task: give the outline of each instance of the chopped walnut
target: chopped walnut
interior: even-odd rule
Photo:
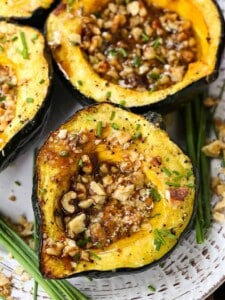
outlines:
[[[223,143],[223,142],[219,140],[216,140],[210,143],[211,144],[205,145],[202,149],[202,150],[205,154],[206,155],[212,157],[218,157],[221,153],[222,150],[225,150],[225,143]]]
[[[12,282],[11,284],[12,279],[11,277],[7,277],[5,274],[1,273],[0,274],[0,295],[5,297],[9,297],[11,294],[11,288]]]

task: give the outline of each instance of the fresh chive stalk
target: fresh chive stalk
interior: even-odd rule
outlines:
[[[210,113],[208,109],[203,105],[204,94],[200,94],[194,99],[192,103],[188,103],[185,107],[185,116],[186,138],[187,150],[191,159],[193,163],[197,168],[199,173],[199,183],[198,196],[197,211],[195,221],[196,241],[200,244],[204,242],[206,233],[211,224],[211,208],[210,201],[209,178],[209,165],[208,160],[204,153],[202,152],[202,148],[205,144],[208,121]]]
[[[34,250],[36,254],[38,250],[38,242],[37,227],[36,221],[35,219],[34,224],[33,236],[34,244]],[[37,300],[38,298],[38,283],[35,279],[34,281],[34,285],[33,296],[33,300]]]
[[[10,252],[13,256],[24,268],[38,283],[46,292],[52,299],[57,300],[87,300],[88,298],[75,287],[65,280],[47,280],[43,278],[38,269],[38,260],[37,256],[33,250],[13,231],[4,219],[0,215],[0,243],[6,250]]]

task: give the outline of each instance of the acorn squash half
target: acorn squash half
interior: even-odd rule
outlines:
[[[59,1],[49,0],[37,0],[33,1],[21,0],[14,1],[6,0],[8,1],[2,0],[0,0],[0,19],[2,19],[10,21],[16,21],[20,23],[32,25],[39,26],[43,25],[46,17],[49,12],[57,5]]]
[[[87,58],[87,54],[84,53],[81,41],[83,35],[82,26],[91,14],[98,18],[101,14],[101,10],[111,2],[107,0],[82,0],[73,2],[73,4],[60,4],[50,15],[47,20],[46,33],[49,46],[50,45],[54,59],[67,80],[71,83],[73,87],[84,95],[84,100],[93,100],[99,102],[107,101],[118,104],[123,103],[126,107],[139,109],[141,111],[149,107],[155,110],[166,111],[175,108],[181,103],[191,98],[192,94],[212,81],[217,77],[219,65],[224,45],[224,20],[221,12],[215,1],[211,0],[178,0],[174,1],[170,0],[147,0],[144,2],[152,4],[159,8],[174,12],[179,16],[191,22],[197,46],[196,59],[188,64],[187,69],[181,81],[176,82],[168,87],[164,86],[162,89],[156,90],[152,89],[141,91],[126,87],[108,80],[104,76],[107,70],[102,69],[102,76],[95,71]],[[111,53],[110,55],[117,55],[120,51],[120,57],[128,55],[122,47],[126,47],[127,51],[129,50],[129,44],[123,46],[117,46],[117,53]],[[150,43],[155,49],[157,38],[154,42],[144,31],[141,36],[147,44]],[[139,1],[120,1],[125,6]],[[139,60],[134,58],[135,67],[137,67],[143,57],[139,57]],[[178,35],[180,30],[174,31],[169,29],[170,33]],[[104,36],[102,46],[109,42]],[[179,52],[179,44],[175,47],[175,52]],[[163,37],[159,37],[158,42],[163,43]],[[153,67],[155,61],[160,59],[160,57],[154,57]],[[155,72],[149,75],[156,79]],[[99,42],[97,37],[94,42]],[[170,47],[169,43],[165,48]],[[162,76],[157,73],[157,77]],[[150,26],[158,26],[153,24]],[[91,26],[87,30],[91,30]],[[112,48],[116,45],[112,44]],[[171,28],[174,26],[170,24]]]
[[[111,104],[103,103],[87,107],[77,112],[74,116],[52,133],[39,151],[36,162],[36,170],[34,178],[33,205],[37,221],[40,240],[40,269],[44,277],[53,278],[60,278],[89,273],[91,275],[97,277],[116,274],[128,270],[140,270],[151,265],[167,255],[175,246],[190,226],[195,209],[196,187],[196,180],[190,160],[175,143],[171,141],[166,131],[160,128],[158,118],[155,114],[149,113],[146,118]]]
[[[0,171],[4,169],[40,130],[46,122],[46,118],[50,107],[50,96],[52,77],[52,73],[51,58],[47,50],[44,37],[42,33],[32,27],[16,25],[2,21],[0,23],[0,77],[1,81],[0,86]]]

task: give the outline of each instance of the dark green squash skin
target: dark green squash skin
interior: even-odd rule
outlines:
[[[218,45],[216,65],[215,64],[214,72],[209,76],[200,79],[196,81],[179,91],[171,95],[169,95],[164,99],[149,105],[133,107],[128,108],[133,112],[142,114],[149,110],[157,112],[164,114],[169,112],[173,112],[181,107],[186,103],[194,99],[197,94],[207,89],[209,84],[216,80],[219,74],[219,68],[223,53],[225,45],[225,22],[224,17],[220,8],[216,1],[212,0],[216,7],[218,11],[221,25],[221,30],[222,34],[219,45]],[[72,96],[79,101],[82,105],[86,105],[95,104],[96,102],[93,97],[89,98],[76,89],[70,80],[60,68],[54,60],[54,67],[55,71],[63,82],[71,92]],[[45,25],[45,34],[47,29]]]
[[[52,88],[53,78],[53,71],[52,60],[49,49],[47,44],[45,43],[44,53],[43,54],[48,64],[48,70],[49,84],[45,99],[44,98],[41,106],[34,117],[30,120],[26,124],[18,133],[13,136],[0,152],[0,172],[4,170],[21,152],[26,150],[26,149],[35,137],[43,130],[44,126],[47,122],[47,120],[51,105]]]
[[[5,20],[11,22],[16,22],[24,25],[28,25],[33,26],[39,28],[43,27],[43,26],[48,15],[55,7],[59,4],[60,0],[56,0],[54,1],[53,1],[49,8],[45,9],[41,7],[35,10],[30,17],[17,17],[13,16],[13,12],[12,11],[12,15],[10,18],[6,18],[0,15],[0,20]]]
[[[199,181],[198,170],[193,165],[193,171],[195,178],[195,182],[196,190],[193,209],[191,217],[189,222],[187,226],[180,236],[175,245],[161,258],[147,265],[137,268],[121,268],[108,271],[99,271],[95,270],[93,271],[87,271],[60,278],[60,279],[67,278],[71,278],[84,276],[88,276],[95,279],[107,278],[111,278],[115,276],[121,275],[132,274],[138,274],[164,262],[173,252],[174,249],[178,246],[180,242],[188,236],[193,228],[195,217],[197,210],[197,206],[199,187]],[[42,234],[42,213],[38,201],[38,182],[36,169],[37,167],[34,163],[32,198],[32,203],[36,225],[37,230],[37,234],[39,237],[38,251],[39,257],[39,269],[41,272],[41,251],[43,243]],[[162,129],[165,130],[165,124],[161,115],[156,112],[148,111],[144,116],[149,122]],[[70,116],[64,123],[67,123],[74,116]],[[86,108],[82,108],[76,111],[76,113],[84,109]],[[96,103],[90,106],[95,106],[100,105]],[[124,110],[131,111],[131,110],[123,107]],[[35,156],[35,161],[38,154],[38,150]],[[185,155],[187,153],[180,147]],[[110,105],[117,107],[119,106],[115,104]],[[49,279],[47,275],[45,279]]]

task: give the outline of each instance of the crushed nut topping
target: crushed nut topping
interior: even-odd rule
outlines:
[[[76,36],[76,40],[84,51],[88,60],[98,74],[107,80],[123,87],[140,91],[148,90],[153,91],[166,88],[182,80],[190,63],[196,61],[197,53],[196,39],[194,33],[191,22],[180,17],[177,13],[159,8],[146,3],[142,0],[127,1],[119,0],[110,3],[101,11],[97,14],[93,14],[89,16],[84,15],[82,25],[81,42]]]
[[[213,191],[218,197],[218,201],[212,209],[212,216],[214,220],[220,223],[225,223],[225,170],[224,165],[218,171],[217,177],[212,178],[212,182],[211,186]],[[214,121],[215,126],[218,136],[215,140],[208,142],[202,149],[206,156],[213,158],[217,158],[222,157],[224,161],[225,155],[225,124],[224,120],[219,119],[215,118]],[[215,106],[219,104],[219,99],[215,99],[209,96],[204,103],[207,106]]]
[[[96,128],[73,132],[62,130],[56,132],[52,138],[53,143],[58,145],[59,149],[67,151],[68,156],[62,157],[59,152],[58,158],[73,165],[74,170],[70,178],[68,190],[63,192],[59,200],[59,206],[57,213],[61,220],[66,235],[66,239],[55,241],[46,236],[44,242],[47,254],[55,256],[72,256],[76,264],[81,261],[89,261],[93,259],[90,249],[102,249],[123,238],[128,237],[143,229],[149,222],[154,206],[154,202],[159,201],[164,197],[168,200],[184,201],[190,190],[186,185],[189,180],[191,170],[183,169],[184,175],[174,170],[165,172],[167,158],[158,155],[150,157],[149,151],[138,151],[138,147],[145,142],[146,136],[141,131],[139,123],[131,132],[121,126],[112,126],[117,120],[102,123],[100,136],[98,130],[98,122],[96,119]],[[158,177],[162,177],[166,180],[162,187],[158,186]],[[179,187],[171,186],[165,182],[169,180],[181,185]],[[164,196],[165,190],[169,192],[168,199]],[[140,133],[136,136],[136,130]]]
[[[12,70],[8,67],[3,65],[0,65],[0,133],[5,130],[9,123],[10,124],[14,117],[16,106],[16,81],[17,83],[16,77]]]
[[[0,274],[0,296],[7,297],[7,299],[11,298],[10,295],[11,295],[12,279],[12,278],[7,277],[5,274],[1,273]]]

